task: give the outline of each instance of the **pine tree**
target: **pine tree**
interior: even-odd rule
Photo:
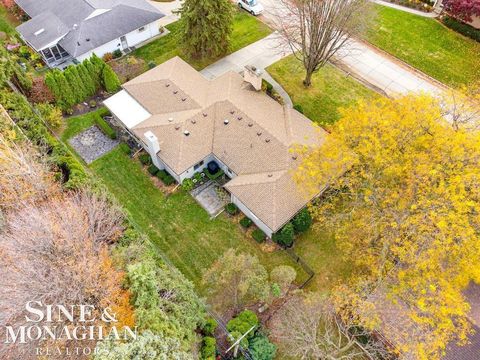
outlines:
[[[63,99],[62,94],[56,81],[55,74],[54,72],[48,72],[45,77],[45,83],[53,95],[55,99],[55,102],[62,108],[64,108]]]
[[[86,93],[85,89],[81,81],[75,66],[70,66],[64,71],[65,77],[66,79],[69,84],[71,89],[73,90],[73,94],[75,98],[75,102],[78,103],[82,102],[87,96]]]
[[[61,99],[58,103],[64,111],[70,108],[76,103],[76,99],[73,91],[63,72],[55,68],[52,73],[54,78],[57,90],[52,90],[52,92],[58,91]]]
[[[82,63],[76,66],[78,71],[79,76],[84,86],[87,93],[87,96],[93,96],[96,92],[97,88],[95,82],[86,67],[84,63]]]
[[[232,26],[234,10],[233,6],[230,0],[185,0],[179,12],[181,14],[182,38],[181,40],[185,51],[189,56],[196,58],[202,58],[215,57],[225,53],[228,49]]]
[[[105,65],[102,73],[103,83],[105,90],[109,93],[114,93],[119,90],[121,84],[116,74],[109,65]]]
[[[101,88],[102,82],[100,77],[101,73],[99,73],[99,68],[97,65],[92,62],[93,57],[96,57],[94,54],[92,58],[88,59],[85,59],[83,63],[86,69],[93,81],[95,87],[95,91],[97,91]]]

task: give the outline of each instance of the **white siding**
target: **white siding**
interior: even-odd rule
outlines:
[[[140,33],[137,29],[125,35],[129,47],[135,46],[155,36],[159,35],[159,25],[158,21],[156,21],[151,23],[144,26],[145,30]],[[118,38],[100,46],[93,50],[81,55],[76,58],[80,62],[87,58],[89,58],[95,53],[99,57],[103,57],[107,53],[112,52],[118,49],[122,50],[122,47],[120,38]]]
[[[233,195],[231,195],[231,202],[235,204],[243,213],[255,223],[255,225],[259,228],[270,238],[272,237],[273,231],[256,216],[237,198]]]

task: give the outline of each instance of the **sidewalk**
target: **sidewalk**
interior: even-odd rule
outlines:
[[[429,12],[425,12],[410,8],[385,1],[379,0],[370,0],[373,2],[383,6],[389,7],[406,12],[416,15],[429,18],[434,18],[438,17],[439,14],[435,11]]]

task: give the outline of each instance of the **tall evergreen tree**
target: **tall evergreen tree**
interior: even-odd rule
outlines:
[[[92,79],[94,83],[95,89],[95,91],[99,90],[101,86],[101,79],[98,70],[97,66],[92,62],[93,57],[96,57],[94,54],[92,58],[83,60],[83,64]]]
[[[70,85],[70,86],[74,93],[75,98],[77,103],[84,101],[88,95],[84,85],[79,76],[78,71],[76,66],[69,66],[64,72],[66,78]]]
[[[106,91],[110,93],[114,93],[119,90],[121,84],[116,74],[109,65],[105,65],[102,72],[103,84]]]
[[[181,35],[181,39],[184,49],[189,56],[196,58],[205,58],[218,56],[225,53],[228,49],[232,27],[234,8],[230,0],[185,0],[180,10],[182,30]]]
[[[57,69],[52,72],[55,84],[57,90],[52,90],[52,92],[58,91],[60,95],[61,101],[60,99],[58,103],[64,111],[72,107],[76,103],[76,99],[73,91],[63,72]]]
[[[62,108],[64,108],[63,99],[62,93],[56,81],[55,74],[55,72],[48,72],[45,77],[45,82],[48,88],[51,92],[55,98],[55,102]]]
[[[95,82],[91,75],[87,69],[84,63],[81,63],[76,66],[80,78],[82,82],[87,93],[87,96],[93,96],[95,93],[97,89]]]

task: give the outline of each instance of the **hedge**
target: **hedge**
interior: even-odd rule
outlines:
[[[263,231],[259,229],[255,229],[252,233],[252,235],[253,239],[259,243],[261,243],[265,241],[266,239],[266,235]]]
[[[99,115],[98,114],[95,118],[95,122],[97,126],[101,129],[101,131],[111,139],[115,139],[117,138],[117,134],[116,133],[104,119]]]
[[[0,90],[0,102],[22,130],[25,134],[35,145],[47,147],[47,152],[53,162],[62,173],[64,186],[69,189],[75,189],[80,187],[86,183],[88,178],[81,163],[71,153],[64,144],[59,141],[51,134],[38,114],[34,112],[27,100],[23,95],[6,90]]]
[[[456,20],[456,19],[447,16],[442,19],[443,24],[455,31],[474,40],[478,42],[480,42],[480,29],[476,29],[473,27],[469,25]]]

